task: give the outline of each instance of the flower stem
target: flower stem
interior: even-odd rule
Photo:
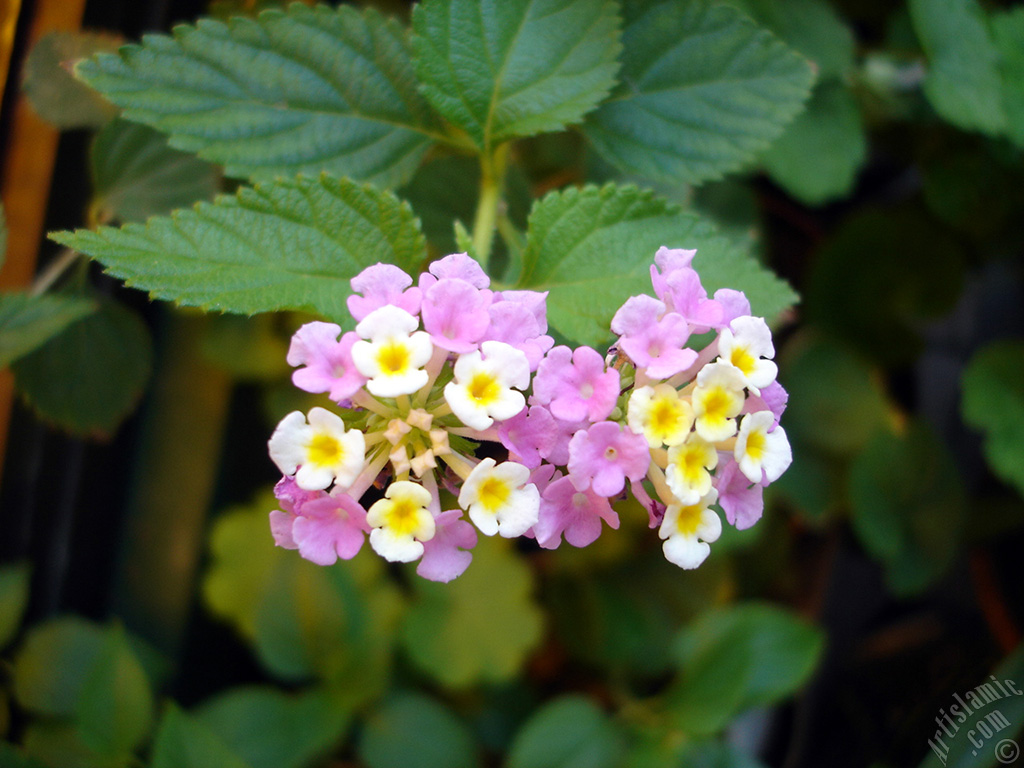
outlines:
[[[480,193],[473,226],[472,241],[476,255],[486,272],[497,224],[498,212],[502,202],[502,195],[507,164],[508,143],[496,147],[493,153],[481,155],[481,176]]]

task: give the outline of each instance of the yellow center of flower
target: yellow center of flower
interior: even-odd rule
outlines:
[[[467,391],[470,397],[479,404],[485,406],[497,400],[501,392],[501,388],[496,378],[492,374],[485,372],[477,372],[472,378],[467,387]]]
[[[506,503],[510,495],[510,489],[508,483],[502,480],[492,477],[484,480],[481,484],[478,491],[478,500],[485,510],[491,513],[497,513]]]
[[[330,435],[321,433],[314,436],[308,446],[308,460],[310,464],[319,465],[335,465],[343,459],[343,449],[337,439]]]
[[[681,401],[676,398],[666,398],[655,399],[650,415],[650,428],[655,435],[663,440],[670,440],[680,428],[681,429],[685,420],[685,410]]]
[[[677,465],[687,482],[692,484],[700,477],[701,473],[704,469],[704,453],[698,446],[692,446],[681,451],[678,458]]]
[[[729,362],[745,374],[749,375],[754,369],[756,362],[754,358],[745,347],[738,346],[733,348],[730,355]]]
[[[766,445],[766,438],[765,433],[759,430],[753,430],[748,434],[746,444],[746,455],[756,462],[760,462],[763,457]]]
[[[690,537],[695,535],[701,521],[703,508],[700,504],[681,507],[676,522],[677,529],[682,535]]]
[[[399,342],[392,341],[383,345],[380,349],[378,353],[377,361],[382,372],[387,375],[399,374],[405,372],[409,366],[410,360],[410,354],[407,346]]]
[[[734,404],[735,398],[722,387],[711,387],[700,400],[700,402],[704,410],[703,417],[710,420],[718,420],[727,418],[730,414],[730,407]]]
[[[392,501],[390,508],[387,512],[387,519],[386,526],[399,536],[414,535],[419,528],[421,508],[412,498],[399,498]]]

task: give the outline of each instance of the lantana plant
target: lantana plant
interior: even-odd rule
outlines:
[[[269,439],[270,456],[284,475],[274,490],[282,508],[269,513],[275,542],[322,566],[357,555],[368,533],[371,549],[390,562],[418,562],[418,575],[446,582],[466,571],[479,534],[531,538],[541,547],[586,546],[620,521],[612,502],[628,493],[644,504],[669,560],[685,569],[700,566],[723,530],[715,504],[737,528],[748,528],[762,516],[762,489],[785,471],[793,456],[780,422],[788,395],[777,381],[771,332],[740,291],[720,288],[710,299],[691,263],[696,251],[661,247],[650,271],[655,295],[630,296],[610,321],[618,342],[605,355],[590,346],[556,346],[547,332],[546,293],[534,291],[492,291],[487,273],[464,252],[438,259],[416,280],[393,265],[373,264],[354,278],[348,304],[356,330],[343,333],[339,324],[312,321],[295,332],[288,354],[295,385],[306,392],[327,394],[338,410],[319,407],[287,414]],[[692,335],[716,334],[699,350],[686,347]]]

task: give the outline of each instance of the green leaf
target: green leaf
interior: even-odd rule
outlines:
[[[909,5],[914,28],[928,59],[929,69],[924,85],[925,94],[936,111],[944,118],[958,127],[994,135],[1002,133],[1008,125],[1002,102],[1002,86],[999,69],[999,54],[990,34],[984,12],[977,0],[910,0]]]
[[[168,216],[152,218],[146,223],[54,234],[53,239],[100,260],[112,274],[158,298],[215,310],[245,314],[284,309],[306,310],[335,320],[349,317],[344,301],[350,292],[349,280],[367,266],[382,261],[414,272],[425,257],[425,242],[411,210],[391,193],[322,174],[319,178],[301,177],[260,184]]]
[[[0,369],[6,366],[37,348],[75,322],[96,310],[96,304],[91,300],[70,295],[46,294],[35,296],[25,293],[0,293]]]
[[[1019,7],[1005,12],[994,12],[989,18],[992,37],[1000,56],[999,67],[1002,83],[1002,100],[1007,120],[1008,136],[1020,147],[1024,147],[1024,43],[1024,8]]]
[[[403,604],[393,585],[386,580],[380,559],[364,555],[326,569],[301,559],[297,553],[275,547],[268,527],[267,513],[278,505],[267,493],[250,506],[233,509],[219,518],[210,537],[212,562],[203,584],[203,594],[212,612],[232,622],[253,645],[262,664],[276,676],[293,681],[318,678],[337,688],[344,706],[355,706],[375,697],[385,688],[391,663],[394,632]]]
[[[465,724],[445,706],[421,694],[401,693],[388,701],[368,718],[358,748],[361,759],[371,768],[473,768],[480,765],[478,750],[472,735]]]
[[[76,75],[124,109],[124,116],[170,134],[171,146],[223,165],[228,176],[262,179],[325,171],[383,185],[397,185],[409,178],[436,135],[427,104],[418,94],[406,35],[400,25],[372,10],[359,12],[350,7],[307,6],[294,2],[287,11],[267,10],[254,20],[238,16],[226,23],[204,18],[195,26],[178,25],[171,36],[147,35],[141,45],[126,46],[117,53],[97,56],[76,66]]]
[[[164,136],[150,128],[120,120],[114,120],[107,124],[97,135],[92,145],[90,158],[94,193],[93,214],[97,221],[142,221],[151,216],[168,213],[173,209],[191,205],[197,201],[211,199],[218,190],[219,176],[214,167],[192,156],[169,148]]]
[[[845,456],[857,453],[887,421],[887,401],[874,372],[866,362],[844,346],[825,340],[805,339],[801,343],[791,345],[789,353],[781,362],[780,380],[784,382],[790,397],[785,417],[787,430],[796,442],[833,456]]]
[[[666,733],[664,729],[650,728],[645,732],[641,732],[639,742],[631,748],[626,768],[664,768],[669,765],[678,768],[765,768],[764,764],[748,754],[740,747],[711,739],[691,740],[679,739],[673,731]]]
[[[814,77],[809,62],[734,8],[701,0],[685,3],[663,0],[659,2],[635,3],[623,35],[623,84],[587,120],[583,131],[600,155],[621,169],[661,183],[699,183],[738,169],[770,145],[803,107]]]
[[[74,716],[77,703],[93,666],[103,649],[104,635],[102,628],[85,620],[69,617],[51,621],[33,628],[28,634],[14,659],[13,678],[14,693],[21,706],[36,714],[68,718]]]
[[[576,695],[567,695],[551,701],[532,715],[516,735],[510,748],[508,759],[508,768],[575,768],[583,765],[589,768],[613,768],[621,763],[625,750],[625,739],[616,724],[597,706],[589,699]]]
[[[336,705],[331,696],[321,691],[312,691],[294,696],[273,688],[252,686],[232,689],[207,702],[194,713],[195,718],[204,725],[253,768],[301,768],[328,751],[338,742],[349,723],[351,715],[347,709]]]
[[[887,582],[896,595],[907,595],[920,592],[945,572],[956,553],[966,510],[965,492],[957,467],[943,444],[923,423],[913,422],[905,434],[878,433],[854,461],[850,468],[849,490],[853,526],[865,548],[885,565]]]
[[[60,129],[93,128],[101,126],[117,114],[116,108],[90,88],[75,80],[70,71],[70,65],[77,60],[101,52],[110,52],[117,49],[120,39],[115,35],[64,31],[53,31],[42,36],[29,53],[24,65],[23,89],[33,108],[42,119]]]
[[[29,723],[22,738],[23,746],[27,757],[32,761],[30,765],[35,766],[40,764],[49,768],[126,768],[129,756],[115,759],[98,754],[85,744],[78,729],[71,723],[39,719]]]
[[[551,193],[537,203],[531,213],[522,270],[517,287],[548,291],[548,319],[559,332],[579,343],[598,344],[610,338],[609,323],[615,312],[630,295],[652,292],[649,269],[659,246],[698,249],[694,264],[709,294],[723,286],[745,291],[755,313],[771,318],[793,303],[796,297],[789,286],[717,233],[713,225],[649,192],[610,184]]]
[[[273,381],[287,377],[291,370],[286,361],[289,344],[288,337],[280,327],[280,315],[264,314],[251,317],[232,315],[208,315],[201,342],[201,351],[208,362],[230,373],[233,377],[244,380]]]
[[[560,129],[579,120],[606,96],[614,85],[620,48],[617,4],[608,0],[427,0],[414,8],[413,20],[416,69],[425,95],[443,116],[470,136],[477,147],[486,152],[504,140]]]
[[[17,633],[29,596],[29,589],[30,569],[28,563],[20,563],[0,567],[0,650],[8,645]]]
[[[31,757],[21,752],[8,742],[0,741],[0,768],[45,768],[43,765]]]
[[[70,326],[35,351],[17,361],[13,367],[16,389],[41,418],[73,433],[82,434],[109,434],[134,410],[150,374],[152,352],[149,332],[137,314],[117,303],[105,300],[94,313]]]
[[[401,641],[406,654],[415,666],[448,688],[460,688],[483,682],[499,682],[511,679],[518,673],[528,654],[542,638],[542,614],[532,598],[534,588],[531,571],[509,551],[506,542],[484,539],[474,549],[472,567],[458,579],[446,585],[420,580],[416,582],[416,596],[402,628]]]
[[[808,205],[818,205],[845,195],[851,190],[857,173],[866,156],[867,141],[858,106],[850,90],[842,82],[823,83],[816,88],[804,112],[799,115],[762,157],[765,167],[774,180],[796,198]]]
[[[824,633],[788,612],[768,604],[748,603],[709,612],[688,627],[680,636],[675,647],[676,657],[681,673],[669,691],[668,702],[677,725],[691,734],[709,734],[720,730],[736,715],[748,708],[766,705],[789,696],[805,683],[817,664],[824,646]]]
[[[756,22],[766,27],[799,53],[808,58],[815,66],[819,80],[845,77],[855,65],[855,39],[852,31],[830,4],[824,0],[725,0],[729,5],[734,5],[749,15]]]
[[[153,746],[150,768],[253,768],[221,741],[204,723],[182,711],[171,702],[164,713]]]
[[[885,208],[864,207],[849,217],[819,250],[808,280],[806,295],[806,315],[815,325],[828,331],[871,359],[890,364],[907,362],[915,358],[922,346],[920,331],[926,319],[937,318],[952,308],[961,294],[966,256],[955,238],[914,206]]]
[[[83,742],[99,754],[117,758],[130,753],[145,737],[152,723],[153,700],[148,681],[141,665],[130,649],[123,631],[118,626],[108,629],[105,640],[83,683],[76,706],[76,718]]]
[[[1020,374],[1021,362],[1024,358],[1024,341],[1002,341],[990,344],[975,354],[965,371],[962,382],[963,399],[962,410],[965,421],[984,433],[984,452],[993,472],[1007,482],[1013,484],[1024,496],[1024,381]]]

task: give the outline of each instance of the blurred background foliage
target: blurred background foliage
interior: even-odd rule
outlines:
[[[289,335],[305,318],[295,315],[213,316],[151,303],[53,245],[14,227],[0,310],[0,349],[10,415],[0,506],[0,767],[304,768],[452,768],[914,766],[929,758],[939,710],[992,672],[1024,684],[1020,554],[1024,533],[1024,9],[995,1],[729,0],[813,62],[818,77],[806,109],[756,162],[724,179],[694,187],[658,182],[657,191],[714,220],[729,237],[749,246],[799,291],[802,303],[776,324],[781,380],[790,392],[787,426],[796,460],[772,491],[764,520],[748,531],[727,530],[701,569],[686,573],[665,562],[640,514],[624,515],[623,529],[585,550],[517,549],[504,540],[482,542],[470,571],[448,586],[424,582],[367,554],[323,569],[274,547],[266,524],[274,478],[265,439],[282,414],[304,405],[284,361]],[[62,31],[44,33],[47,2],[13,4],[4,52],[10,65],[3,101],[4,203],[10,213],[31,202],[13,173],[52,136],[53,169],[34,199],[47,229],[143,220],[232,188],[216,167],[169,148],[161,133],[117,118],[117,110],[70,77],[62,63],[205,13],[223,18],[272,6],[259,0],[88,2]],[[598,158],[578,132],[520,140],[507,192],[509,220],[522,226],[533,197],[568,184],[630,178]],[[431,157],[400,193],[412,202],[436,255],[456,250],[450,222],[472,220],[478,170],[465,157]],[[950,756],[959,767],[996,765],[994,755],[955,744]],[[1009,701],[1002,709],[1019,733],[1024,711]],[[407,19],[408,5],[378,2],[383,11]]]

